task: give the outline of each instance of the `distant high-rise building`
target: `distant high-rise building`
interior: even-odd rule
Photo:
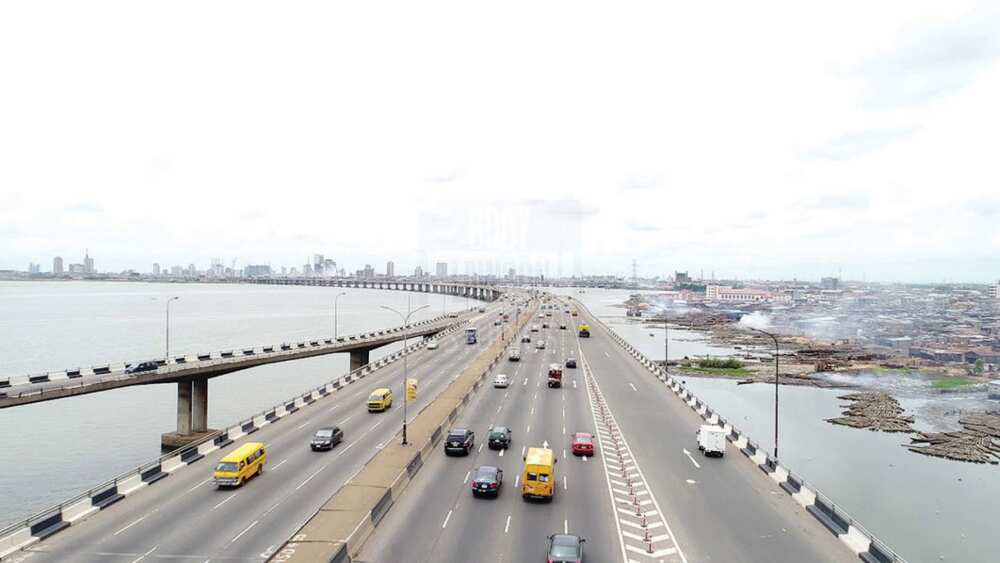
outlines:
[[[362,276],[367,279],[374,278],[375,274],[374,268],[370,264],[366,264],[364,269],[362,273]]]
[[[68,273],[78,275],[85,274],[85,269],[83,264],[70,264],[68,267]]]
[[[394,277],[394,262],[392,261],[388,261],[386,265],[386,276],[389,277]]]
[[[423,278],[424,276],[424,272],[421,266],[417,266],[414,271],[414,277],[417,278]]]
[[[509,268],[508,271],[508,277],[513,280],[516,276],[516,272],[515,268]]]
[[[197,269],[195,265],[196,264],[189,264],[188,268],[187,269],[187,275],[193,277],[197,276]]]
[[[29,274],[39,274],[40,272],[40,265],[35,263],[29,263],[29,267],[28,270]]]
[[[151,272],[153,276],[159,276],[161,273],[161,267],[159,263],[153,263],[152,268],[152,272]]]
[[[692,281],[690,275],[686,272],[675,272],[675,283],[682,284],[690,283]]]
[[[821,283],[822,289],[831,290],[835,290],[839,289],[839,284],[840,280],[836,277],[821,277]]]
[[[64,273],[63,265],[63,261],[62,257],[56,256],[53,260],[53,267],[52,271],[54,275],[60,275]]]
[[[304,276],[311,276],[313,273],[313,269],[312,265],[307,263],[303,265],[303,269],[302,271]]]
[[[324,256],[321,254],[313,254],[313,260],[312,265],[314,274],[318,276],[323,274],[324,268]]]
[[[94,259],[89,256],[89,250],[85,251],[85,255],[83,263],[84,269],[83,273],[88,274],[93,274],[97,272],[94,265]]]
[[[331,259],[327,258],[323,262],[323,266],[322,270],[324,275],[329,276],[337,276],[337,266],[336,262]]]
[[[181,265],[175,265],[171,267],[170,272],[171,276],[176,277],[180,277],[182,276],[184,271]]]
[[[244,267],[244,277],[262,277],[271,275],[271,269],[269,265],[248,265]]]
[[[445,262],[437,262],[435,270],[436,276],[440,278],[445,278],[448,274],[448,264]]]

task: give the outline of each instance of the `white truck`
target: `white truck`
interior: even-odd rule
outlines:
[[[721,426],[707,425],[701,425],[697,434],[698,449],[702,451],[705,456],[715,456],[722,457],[726,449],[726,432]]]

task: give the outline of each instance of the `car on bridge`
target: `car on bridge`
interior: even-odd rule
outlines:
[[[505,374],[500,373],[496,375],[493,382],[494,388],[507,388],[510,383],[510,378]]]
[[[568,368],[573,368],[573,369],[577,368],[577,362],[575,358],[571,357],[570,357],[566,359],[565,363],[565,367]]]
[[[520,361],[520,349],[515,347],[510,349],[508,357],[508,360],[512,362]]]
[[[521,342],[524,343],[529,343],[531,342],[531,338],[529,334],[523,334],[521,338]]]
[[[490,430],[488,437],[488,445],[490,449],[508,449],[511,443],[512,437],[512,432],[509,427],[503,426],[493,426]]]
[[[547,555],[547,563],[580,563],[583,561],[584,551],[583,547],[586,540],[582,537],[570,534],[555,534],[548,536],[549,544]]]
[[[389,388],[379,388],[374,390],[367,400],[367,407],[369,412],[381,412],[386,410],[391,407],[393,399],[392,392]]]
[[[542,328],[545,329],[551,328],[548,322],[543,322],[542,324]]]
[[[157,361],[145,361],[134,365],[130,365],[126,367],[125,372],[127,374],[133,374],[157,370],[160,366]]]
[[[218,488],[240,486],[247,480],[262,473],[267,458],[265,444],[257,442],[250,442],[241,446],[224,457],[216,467],[213,476],[215,482]]]
[[[559,329],[561,330],[565,330],[567,329],[567,325],[564,323],[560,323],[559,325]]]
[[[435,339],[431,339],[427,341],[426,349],[429,350],[436,350],[438,347],[438,341]]]
[[[338,426],[329,426],[318,429],[312,439],[310,444],[312,451],[327,450],[332,450],[332,448],[343,440],[343,432]]]
[[[482,466],[475,470],[475,477],[472,481],[472,493],[474,497],[485,496],[498,496],[503,483],[503,473],[502,469],[492,466]]]
[[[538,340],[536,343],[536,348],[540,350],[545,349],[546,345],[544,340]]]
[[[473,431],[467,428],[457,427],[450,430],[445,440],[444,447],[446,455],[451,455],[455,453],[460,453],[463,455],[468,455],[474,447],[475,436]]]
[[[588,456],[592,456],[594,453],[593,435],[585,432],[578,432],[573,434],[571,442],[571,447],[573,455]]]

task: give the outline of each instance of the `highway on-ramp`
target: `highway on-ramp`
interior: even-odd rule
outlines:
[[[574,328],[584,317],[569,317],[561,304],[550,321],[552,328],[531,335],[546,340],[546,350],[536,350],[533,344],[522,344],[522,361],[499,367],[513,379],[508,389],[481,386],[454,425],[474,429],[478,446],[468,457],[446,457],[442,446],[424,465],[363,547],[357,560],[368,563],[387,562],[477,561],[504,562],[544,561],[548,534],[567,532],[585,537],[586,561],[687,562],[775,562],[858,561],[857,557],[731,445],[726,458],[704,459],[695,446],[695,431],[703,421],[612,340],[599,324],[591,320],[592,338],[579,339]],[[518,489],[523,448],[547,444],[556,452],[557,493],[551,503],[524,502]],[[504,469],[504,483],[498,499],[473,498],[469,482],[479,465],[493,465]],[[513,427],[513,446],[502,454],[481,446],[491,424]],[[582,431],[597,434],[600,443],[592,459],[577,458],[570,453],[571,434]],[[545,384],[548,363],[564,361],[570,355],[582,361],[577,369],[564,369],[564,387],[550,390]],[[601,401],[620,432],[622,457],[612,451],[600,414]],[[648,536],[637,525],[636,502],[652,531]]]
[[[216,561],[262,561],[280,545],[387,442],[400,431],[402,420],[402,361],[397,361],[338,391],[246,437],[192,465],[49,538],[9,558],[13,561],[51,562]],[[502,305],[497,304],[472,320],[480,333],[479,345],[467,345],[462,330],[442,338],[438,349],[413,352],[408,359],[409,375],[419,380],[418,398],[408,406],[411,419],[425,406],[507,325],[493,326]],[[211,478],[217,461],[241,444],[251,441],[264,442],[268,448],[268,462],[263,474],[232,490],[217,490]],[[335,423],[344,430],[345,440],[329,452],[312,452],[308,442],[317,428]],[[390,385],[396,395],[392,408],[382,413],[367,413],[366,400],[372,389]]]

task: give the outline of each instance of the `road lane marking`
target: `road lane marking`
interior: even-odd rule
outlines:
[[[272,471],[276,470],[282,465],[288,461],[288,459],[286,458],[278,463],[271,469]]]
[[[235,537],[232,539],[230,543],[234,543],[236,541],[246,533],[252,528],[260,521],[256,520],[249,525],[241,532]]]
[[[634,385],[634,384],[630,382],[629,385],[632,389],[633,391],[637,391],[637,389]]]
[[[321,472],[326,468],[328,464],[322,467],[309,476],[307,479],[297,486],[295,490],[299,490],[304,486],[317,475]]]
[[[529,424],[526,429],[526,433],[530,433],[531,426],[529,425],[531,424]]]
[[[530,416],[534,414],[534,408],[533,406],[530,410],[529,415]]]
[[[510,524],[511,520],[511,516],[509,514],[506,519],[505,528],[504,527],[504,532],[506,535],[509,531]]]
[[[157,545],[139,557],[133,560],[132,563],[137,563],[141,561],[147,556],[157,549],[158,545]]]
[[[485,444],[485,442],[482,442],[479,447],[477,453],[481,453],[482,450]]]
[[[515,489],[519,487],[518,486],[520,474],[519,474],[517,475],[516,475],[514,487]]]
[[[568,534],[568,520],[564,520],[564,534]]]
[[[271,512],[275,509],[280,505],[280,501],[273,505],[261,515],[263,516],[261,517],[265,516]]]
[[[467,484],[471,474],[471,471],[469,471],[465,477],[464,481],[463,479],[463,484]]]
[[[209,477],[187,490],[186,492],[191,492],[193,491],[202,485],[212,480],[213,478],[214,477]]]
[[[682,449],[683,453],[687,456],[694,465],[695,467],[700,469],[700,466],[696,460],[694,459],[689,451],[685,449]]]
[[[504,455],[505,449],[501,449],[499,452],[499,457],[503,457]]]
[[[563,475],[564,490],[568,490],[568,475]]]
[[[143,516],[129,524],[124,527],[113,533],[113,536],[116,536],[133,526],[137,524],[146,518],[146,516]]]
[[[231,500],[236,496],[240,493],[239,492],[235,492],[222,501],[215,505],[211,510],[213,510],[213,511]]]
[[[609,352],[605,351],[603,352],[606,357],[610,358]]]
[[[452,515],[452,510],[449,510],[443,523],[441,527],[444,529],[446,527],[451,515]]]
[[[522,457],[524,457],[526,450],[526,446],[522,446]]]
[[[301,429],[308,425],[312,421],[307,421],[297,427],[297,429]]]

